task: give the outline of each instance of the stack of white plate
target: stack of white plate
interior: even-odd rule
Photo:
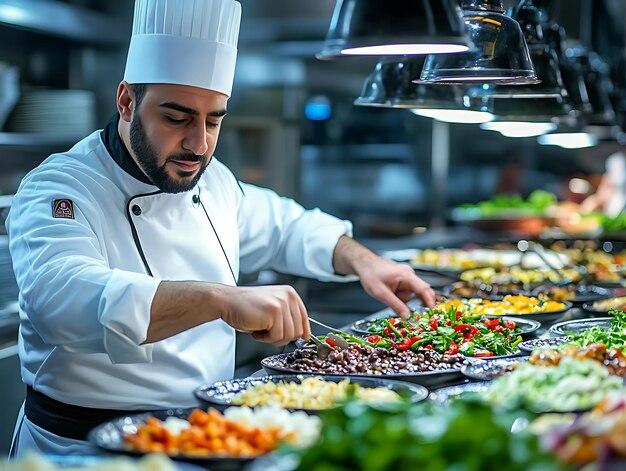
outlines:
[[[85,90],[61,90],[33,89],[24,92],[7,124],[7,130],[12,132],[31,133],[56,133],[69,136],[85,136],[95,129],[95,97],[93,92]]]

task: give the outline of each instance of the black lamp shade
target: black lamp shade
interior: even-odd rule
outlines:
[[[396,55],[442,53],[450,53],[468,50],[470,44],[466,36],[460,8],[455,0],[338,0],[333,15],[323,51],[316,56],[321,59],[325,59],[356,55]]]
[[[520,25],[525,37],[536,73],[540,83],[531,85],[492,85],[476,87],[469,92],[473,95],[488,97],[493,99],[493,111],[496,115],[496,121],[557,122],[575,118],[573,111],[568,101],[568,94],[562,79],[557,53],[545,42],[544,26],[547,21],[547,12],[542,8],[538,8],[536,0],[527,0],[514,11],[514,17]]]
[[[493,118],[488,107],[489,103],[483,101],[479,98],[472,98],[466,95],[462,87],[456,86],[447,86],[424,84],[416,84],[412,80],[421,70],[423,63],[423,58],[413,56],[401,58],[385,58],[378,63],[373,73],[367,78],[360,97],[355,100],[355,105],[365,106],[419,110],[426,110],[438,119],[454,122],[484,122]]]
[[[501,1],[471,0],[462,1],[464,19],[468,36],[475,47],[467,52],[450,55],[430,55],[427,59],[420,80],[427,82],[460,83],[476,82],[498,84],[533,84],[538,82],[525,38],[518,22],[504,14]]]
[[[612,126],[616,124],[616,114],[611,99],[611,94],[614,88],[613,83],[610,77],[610,72],[608,64],[599,56],[595,53],[582,51],[581,55],[576,58],[582,69],[591,107],[591,112],[587,118],[589,124],[593,126]]]
[[[565,30],[557,24],[552,24],[549,28],[545,28],[544,32],[547,44],[554,50],[557,56],[559,67],[563,81],[568,94],[568,101],[574,111],[578,114],[587,114],[591,112],[591,108],[588,91],[585,82],[581,66],[570,59],[565,52],[564,43],[566,39]]]
[[[450,108],[462,102],[463,94],[457,87],[431,86],[417,85],[411,80],[421,72],[424,61],[422,57],[413,57],[395,58],[389,57],[381,60],[377,65],[374,71],[366,80],[361,94],[353,103],[358,106],[368,106],[394,108]]]

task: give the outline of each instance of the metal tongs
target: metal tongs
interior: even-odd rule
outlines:
[[[518,250],[524,255],[529,252],[535,253],[540,258],[550,271],[552,271],[556,276],[558,281],[553,282],[554,285],[561,287],[571,284],[572,280],[565,278],[558,268],[553,265],[548,256],[543,246],[532,241],[520,240],[517,245]]]
[[[309,316],[309,321],[317,325],[326,329],[330,332],[327,337],[335,341],[341,350],[349,348],[349,342],[348,342],[337,334],[346,332],[329,326]],[[318,339],[315,335],[311,335],[310,340],[315,344],[317,352],[317,356],[322,359],[327,358],[333,349],[330,345]]]

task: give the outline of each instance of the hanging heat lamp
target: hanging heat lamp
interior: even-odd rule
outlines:
[[[477,82],[495,84],[513,84],[520,85],[535,84],[539,82],[536,75],[525,38],[519,24],[513,19],[505,15],[505,11],[502,0],[460,0],[467,33],[475,47],[466,52],[446,56],[432,55],[428,56],[420,80],[426,82],[471,84]]]
[[[336,4],[323,50],[316,57],[323,59],[360,55],[402,55],[425,54],[443,54],[467,51],[471,44],[466,36],[461,12],[456,0],[394,0],[385,2],[380,0],[338,0]]]
[[[442,121],[458,123],[473,124],[483,123],[492,120],[493,116],[489,111],[488,105],[479,99],[472,99],[466,95],[461,87],[418,84],[413,83],[412,79],[421,72],[423,64],[423,58],[413,56],[400,58],[383,58],[377,65],[374,71],[366,80],[361,94],[355,101],[356,106],[365,106],[409,109],[416,114]]]
[[[494,121],[480,126],[484,129],[497,131],[508,137],[533,137],[555,130],[560,122],[572,123],[575,115],[568,101],[569,96],[562,79],[556,52],[547,44],[544,32],[544,26],[548,21],[546,2],[541,0],[524,0],[514,10],[512,16],[519,24],[524,34],[538,79],[541,83],[526,85],[484,85],[470,89],[470,95],[491,98],[493,102],[492,112],[496,115]]]

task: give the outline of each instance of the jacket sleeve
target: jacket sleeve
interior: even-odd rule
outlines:
[[[333,252],[339,238],[343,235],[352,236],[352,226],[350,222],[338,219],[317,209],[307,210],[291,199],[280,197],[273,191],[242,183],[239,200],[238,219],[240,238],[240,263],[242,272],[252,272],[264,269],[272,269],[282,272],[318,279],[322,281],[352,281],[358,279],[353,276],[340,276],[335,273],[332,264]]]
[[[17,282],[20,290],[20,308],[35,330],[46,343],[72,352],[95,353],[107,353],[113,363],[132,363],[151,362],[152,345],[142,345],[146,339],[152,301],[160,281],[147,275],[110,268],[100,242],[102,221],[101,209],[87,188],[76,179],[57,171],[47,171],[27,178],[14,198],[7,223],[10,250]],[[53,202],[57,199],[68,199],[73,202],[74,218],[53,218]]]

